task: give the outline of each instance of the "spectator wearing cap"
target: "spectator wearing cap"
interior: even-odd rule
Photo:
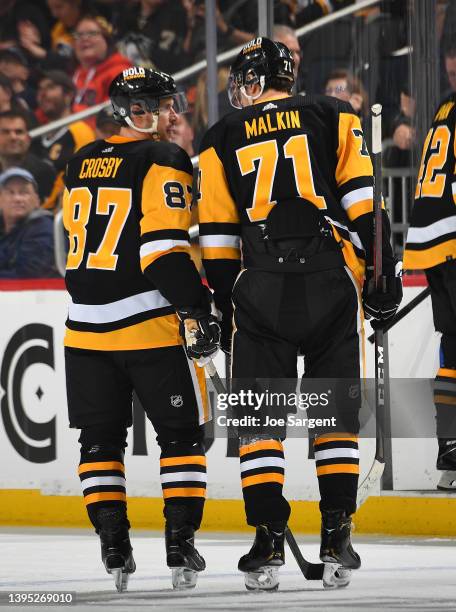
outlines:
[[[73,35],[75,43],[75,55],[79,64],[73,76],[73,80],[76,86],[75,105],[75,110],[81,110],[107,100],[111,81],[123,70],[132,66],[129,60],[116,51],[112,41],[112,27],[103,16],[84,16],[76,25]]]
[[[28,132],[30,128],[29,119],[26,113],[21,110],[13,110],[0,113],[0,170],[4,171],[12,167],[18,166],[29,171],[38,183],[38,187],[40,198],[43,202],[50,195],[56,178],[56,173],[51,163],[42,160],[37,156],[30,152],[31,139]]]
[[[53,165],[57,175],[52,191],[43,206],[52,209],[56,207],[58,199],[64,188],[63,176],[66,164],[70,158],[77,150],[95,139],[95,135],[91,127],[85,121],[79,121],[41,136],[32,143],[31,150],[42,159],[48,159]],[[75,93],[75,86],[71,78],[64,72],[55,70],[43,74],[38,81],[37,99],[39,108],[36,112],[36,117],[42,125],[71,115],[73,101]]]
[[[58,276],[55,268],[54,257],[53,226],[53,215],[40,207],[37,183],[31,173],[19,167],[12,167],[0,175],[0,212],[3,224],[3,232],[0,238],[0,278],[7,279],[46,278]]]
[[[112,107],[107,107],[99,112],[96,117],[95,134],[96,139],[105,139],[109,138],[114,135],[118,135],[120,131],[120,124],[114,119],[113,115],[113,111]]]

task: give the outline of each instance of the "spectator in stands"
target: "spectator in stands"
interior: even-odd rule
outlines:
[[[75,109],[80,110],[104,101],[108,98],[109,87],[111,82],[122,70],[131,67],[130,61],[115,50],[112,38],[112,27],[104,17],[87,15],[80,20],[75,28],[73,35],[75,42],[75,55],[79,64],[73,78],[76,86]]]
[[[402,87],[400,98],[400,111],[393,122],[393,131],[392,136],[393,146],[388,147],[385,151],[383,161],[385,166],[394,168],[403,167],[413,167],[417,161],[418,153],[414,123],[416,108],[416,102],[410,91],[409,85],[406,81]]]
[[[0,175],[0,211],[3,223],[3,232],[0,238],[0,279],[46,278],[58,276],[55,267],[54,259],[53,220],[52,214],[40,208],[40,203],[37,184],[32,174],[23,168],[13,167]]]
[[[114,119],[113,115],[113,111],[112,107],[107,107],[99,112],[96,117],[95,132],[95,139],[106,139],[114,135],[119,134],[120,130],[120,124]]]
[[[21,44],[31,56],[47,67],[71,67],[74,62],[74,42],[72,34],[76,25],[83,15],[89,11],[89,3],[85,0],[47,0],[47,5],[52,16],[56,21],[52,28],[50,35],[51,39],[50,47],[43,46],[39,31],[32,23],[26,22],[21,25]]]
[[[195,137],[194,146],[197,151],[199,147],[199,143],[208,124],[208,110],[207,87],[207,76],[204,70],[199,76],[197,81],[192,126],[194,130]],[[229,74],[229,69],[225,67],[218,68],[218,90],[219,118],[228,112],[233,110],[228,100],[227,91],[227,86]]]
[[[183,46],[187,33],[187,13],[181,1],[175,0],[171,3],[164,0],[138,0],[140,1],[126,12],[122,6],[119,10],[114,22],[116,38],[119,42],[119,48],[133,63],[172,73],[182,68],[189,63],[190,59],[184,52]]]
[[[43,161],[38,157],[30,152],[31,141],[28,131],[30,127],[27,114],[20,110],[13,110],[0,113],[0,170],[4,171],[12,167],[18,166],[27,170],[32,174],[38,184],[40,200],[44,200],[50,195],[56,178],[56,174],[52,164],[47,161]]]
[[[360,81],[355,77],[346,69],[337,69],[330,73],[327,79],[324,90],[324,95],[335,97],[339,99],[350,103],[354,110],[360,117],[365,118],[369,112],[368,105],[367,95]]]
[[[218,48],[221,50],[243,44],[252,39],[257,28],[258,22],[258,10],[256,4],[251,2],[246,3],[242,2],[231,2],[231,7],[234,12],[227,7],[226,13],[222,13],[217,2],[216,13],[216,19],[218,42]],[[193,60],[205,57],[205,5],[204,0],[182,0],[187,12],[187,36],[184,43],[184,49],[190,56]],[[237,17],[245,11],[247,5],[253,5],[256,12],[254,24],[254,29],[248,31],[243,29],[239,22],[235,23],[235,17]],[[227,18],[228,13],[232,19]]]
[[[30,71],[27,59],[22,51],[16,47],[9,48],[0,50],[0,73],[7,77],[10,81],[16,100],[21,103],[26,108],[35,108],[36,102],[35,91],[29,82]]]
[[[191,118],[188,114],[179,114],[171,128],[170,141],[180,146],[191,158],[196,154],[193,146],[194,134]]]
[[[456,47],[454,44],[455,37],[453,40],[453,44],[448,46],[445,50],[444,55],[445,69],[448,82],[450,89],[451,90],[446,92],[446,95],[456,91]]]
[[[299,3],[301,5],[296,12],[295,23],[295,27],[300,27],[315,20],[325,16],[335,11],[339,10],[355,3],[355,0],[305,0]]]
[[[42,136],[33,142],[31,150],[42,159],[49,160],[54,166],[57,176],[52,191],[43,206],[50,209],[54,209],[58,203],[58,199],[64,188],[63,176],[66,165],[71,156],[81,147],[95,139],[94,131],[83,121],[78,121],[69,125]],[[65,72],[54,70],[43,74],[38,82],[37,100],[39,108],[36,112],[37,119],[42,125],[71,115],[73,102],[76,89],[72,80]]]
[[[1,73],[0,74],[0,112],[4,112],[12,109],[13,106],[14,94],[12,86],[10,79]]]
[[[50,46],[49,23],[45,12],[36,0],[2,0],[0,3],[0,48],[5,49],[5,48],[22,46],[22,38],[24,30],[31,26],[36,30],[40,44],[46,48]]]

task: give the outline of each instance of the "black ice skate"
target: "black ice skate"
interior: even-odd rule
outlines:
[[[274,591],[278,589],[279,583],[278,570],[285,562],[284,544],[285,534],[285,525],[261,525],[256,527],[256,536],[251,550],[239,560],[238,569],[245,573],[245,585],[248,590],[260,591]]]
[[[99,510],[97,514],[97,521],[99,526],[98,531],[100,538],[102,560],[107,572],[112,575],[118,592],[122,592],[127,590],[129,575],[135,571],[136,567],[132,554],[132,549],[129,537],[129,524],[123,509],[117,509],[105,508]]]
[[[204,558],[199,554],[194,545],[194,527],[187,525],[175,528],[167,522],[165,532],[165,538],[167,558],[167,565],[172,569],[172,583],[174,589],[183,589],[194,588],[196,585],[198,572],[203,571],[206,566]]]
[[[456,440],[444,439],[439,439],[439,448],[436,469],[442,472],[441,476],[436,489],[449,492],[456,492]]]
[[[351,578],[351,571],[360,567],[361,563],[359,555],[355,552],[351,544],[351,518],[342,510],[335,510],[331,511],[322,511],[322,518],[320,558],[325,564],[323,579],[324,588],[338,588],[348,586]]]

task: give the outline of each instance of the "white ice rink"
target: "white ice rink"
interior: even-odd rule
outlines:
[[[250,593],[245,590],[243,577],[236,569],[239,556],[248,550],[252,539],[244,534],[200,534],[197,547],[206,559],[208,569],[201,575],[196,589],[189,592],[174,592],[170,587],[170,573],[164,565],[164,545],[160,533],[132,531],[132,542],[138,571],[131,577],[128,593],[117,594],[111,577],[105,573],[100,561],[98,537],[84,530],[5,529],[0,530],[0,606],[5,603],[6,593],[20,591],[75,592],[77,603],[69,606],[32,606],[36,610],[55,610],[65,608],[74,612],[82,610],[110,610],[117,612],[152,609],[213,611],[220,610],[265,610],[273,608],[284,610],[344,611],[411,610],[429,611],[442,610],[456,610],[456,541],[443,539],[398,539],[353,537],[364,564],[354,575],[351,585],[346,589],[331,591],[324,590],[320,582],[307,582],[300,573],[291,553],[287,550],[287,564],[281,571],[280,590],[275,593]],[[317,538],[300,537],[301,549],[307,558],[316,562],[318,553]],[[16,604],[5,608],[31,610],[31,606],[22,607]]]

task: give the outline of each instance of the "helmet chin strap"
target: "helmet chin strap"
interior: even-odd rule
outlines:
[[[147,128],[141,128],[135,125],[129,116],[123,117],[128,126],[137,131],[143,133],[158,133],[158,119],[159,113],[152,113],[152,123],[151,127]]]
[[[241,86],[240,89],[243,95],[249,100],[251,106],[253,101],[259,98],[263,93],[265,85],[265,78],[262,74],[259,79],[260,90],[258,94],[254,96],[251,96],[247,94],[245,90],[245,86]]]

